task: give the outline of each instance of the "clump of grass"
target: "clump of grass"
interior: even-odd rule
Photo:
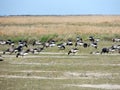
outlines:
[[[114,34],[115,39],[116,38],[120,38],[120,34]]]
[[[59,36],[56,34],[49,34],[47,35],[43,35],[40,37],[40,41],[45,42],[52,39],[55,39]]]
[[[98,35],[100,36],[102,40],[110,41],[114,38],[120,38],[120,35],[118,34],[102,34]]]

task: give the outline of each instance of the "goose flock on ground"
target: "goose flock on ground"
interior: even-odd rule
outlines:
[[[68,50],[67,54],[70,55],[70,54],[74,54],[79,51],[78,47],[83,46],[81,47],[87,48],[91,47],[95,48],[96,51],[90,52],[88,53],[93,54],[101,54],[105,53],[116,52],[120,54],[120,40],[119,38],[115,38],[110,41],[114,43],[114,45],[112,45],[109,47],[104,47],[99,51],[97,50],[99,45],[98,46],[98,42],[101,40],[99,38],[95,38],[92,36],[90,36],[88,37],[89,43],[88,42],[84,42],[82,38],[80,37],[76,37],[76,41],[74,42],[70,39],[69,38],[66,42],[60,43],[59,43],[54,40],[53,39],[46,42],[40,42],[39,40],[35,40],[30,44],[28,44],[28,42],[24,40],[18,40],[20,41],[16,44],[17,43],[13,43],[15,42],[11,40],[4,41],[6,40],[0,40],[0,43],[1,47],[6,45],[9,47],[5,50],[1,51],[3,55],[8,54],[10,55],[14,53],[18,59],[19,56],[24,56],[30,53],[35,54],[37,51],[37,53],[41,52],[45,49],[49,48],[50,47],[58,47],[59,50],[65,50],[67,46],[68,47],[72,48],[69,50]],[[2,56],[0,54],[0,61],[2,60]],[[28,47],[31,46],[32,46],[32,48]],[[57,43],[59,44],[56,44]]]

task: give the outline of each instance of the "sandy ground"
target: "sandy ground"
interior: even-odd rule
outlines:
[[[77,85],[73,84],[69,84],[64,86],[73,87],[73,86],[76,87],[80,87],[93,88],[103,89],[114,90],[120,90],[120,85],[116,85],[108,84],[100,84],[96,85],[92,84],[87,84]]]
[[[21,65],[45,65],[49,66],[54,65],[64,65],[62,66],[66,65],[68,66],[71,65],[77,65],[88,66],[86,65],[93,66],[120,66],[120,64],[88,64],[74,63],[69,64],[67,63],[58,63],[54,62],[44,63],[38,63],[30,62],[26,62],[22,61],[24,62],[10,62],[10,64],[14,64],[18,65],[16,64]]]
[[[111,73],[105,72],[107,73],[99,72],[92,72],[88,71],[82,72],[71,72],[55,71],[49,71],[33,70],[20,70],[18,71],[10,71],[13,72],[17,72],[26,73],[26,75],[3,75],[5,74],[1,75],[0,74],[0,78],[11,78],[16,79],[14,78],[23,79],[43,79],[48,80],[46,79],[55,80],[53,79],[57,80],[74,79],[91,79],[89,80],[96,79],[107,78],[114,79],[114,75],[115,76],[119,77],[120,75],[119,71],[118,73]],[[102,83],[104,84],[80,84],[82,85],[76,84],[66,84],[63,86],[68,87],[76,87],[93,88],[101,89],[112,90],[120,90],[120,85],[114,84],[115,85],[111,84],[106,84]],[[33,55],[29,55],[22,57],[19,58],[48,58],[46,57],[55,58],[74,58],[72,59],[77,58],[89,58],[89,56],[87,55],[72,55],[68,57],[69,56],[61,56],[58,54],[64,54],[62,53],[51,53],[47,52],[48,56]],[[12,61],[14,62],[9,62],[10,64],[27,65],[49,65],[47,66],[54,65],[83,65],[88,66],[86,65],[91,65],[91,64],[87,64],[86,62],[86,64],[76,63],[68,64],[63,62],[63,63],[50,62],[46,63],[38,63],[32,62],[34,63],[28,62],[21,61],[23,62]],[[39,76],[34,76],[30,74],[35,72],[38,73],[43,73],[45,72],[50,73],[54,72],[55,73],[59,72],[63,74],[60,76],[49,76],[49,75],[45,77]],[[92,64],[92,66],[94,65],[97,66],[120,66],[120,64]],[[15,58],[15,55],[3,55],[4,59],[7,58]],[[107,54],[110,55],[119,55],[117,54]],[[55,56],[52,56],[52,54],[55,54]],[[47,54],[43,52],[42,54]],[[107,55],[106,53],[105,55]],[[31,75],[28,75],[29,74]]]
[[[84,73],[72,72],[63,72],[63,76],[55,77],[48,76],[46,77],[37,76],[27,75],[27,74],[23,76],[19,75],[0,75],[0,78],[9,78],[16,79],[14,78],[21,79],[35,79],[39,80],[37,79],[44,80],[42,79],[47,80],[49,80],[47,79],[52,80],[58,80],[73,79],[96,79],[101,78],[108,77],[112,78],[112,75],[118,75],[119,77],[119,73],[102,73],[98,72],[100,73],[88,72]],[[102,89],[111,90],[120,90],[120,85],[114,84],[115,85],[111,84],[80,84],[82,85],[76,84],[65,84],[62,86],[67,87],[77,87],[92,88]],[[54,72],[60,72],[58,71],[42,71],[36,70],[38,71],[28,70],[25,70],[21,71],[15,71],[18,72],[29,73],[36,72],[40,73],[41,72],[49,72],[47,73]]]
[[[18,75],[0,75],[0,77],[9,78],[25,78],[40,79],[94,79],[105,78],[109,78],[113,79],[113,75],[115,75],[119,76],[120,74],[118,73],[104,73],[100,72],[96,73],[92,72],[84,72],[86,73],[79,72],[81,73],[75,72],[69,72],[55,71],[36,71],[30,70],[26,70],[24,71],[11,71],[14,72],[18,72],[27,73],[25,74],[27,75],[22,75],[24,76]],[[39,73],[43,72],[52,73],[52,72],[57,73],[55,72],[60,72],[63,74],[61,76],[57,77],[45,77],[35,76],[31,76],[31,74],[32,73],[34,73],[35,72]],[[30,74],[29,76],[27,76],[28,73],[29,74]]]

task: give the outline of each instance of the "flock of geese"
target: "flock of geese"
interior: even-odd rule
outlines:
[[[78,47],[81,46],[83,46],[85,48],[90,47],[90,46],[96,49],[98,48],[98,42],[101,40],[97,38],[92,37],[94,36],[89,36],[88,39],[89,39],[89,43],[84,42],[82,38],[80,37],[76,37],[76,40],[74,44],[73,41],[70,39],[69,39],[65,42],[57,44],[55,43],[58,43],[54,40],[50,40],[46,42],[41,42],[38,40],[33,41],[31,44],[32,48],[29,48],[28,45],[31,45],[27,43],[29,42],[22,40],[20,40],[17,45],[13,42],[15,41],[10,40],[4,41],[5,40],[0,40],[0,44],[1,46],[8,45],[9,47],[5,50],[2,51],[2,55],[3,54],[9,53],[10,55],[14,53],[15,53],[16,57],[27,55],[29,53],[35,54],[37,51],[38,53],[45,49],[50,48],[48,47],[53,47],[57,46],[60,50],[65,50],[66,48],[66,46],[72,46],[70,50],[68,51],[68,55],[73,54],[74,54],[79,51]],[[113,45],[109,47],[105,47],[100,50],[102,51],[90,52],[90,54],[100,54],[112,52],[116,52],[120,53],[120,40],[119,38],[115,38],[111,40],[114,42],[116,42],[115,45]],[[1,54],[0,56],[0,61],[3,60]],[[25,47],[26,49],[23,48]],[[72,48],[73,47],[75,48]]]

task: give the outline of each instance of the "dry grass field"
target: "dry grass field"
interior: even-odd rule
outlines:
[[[55,34],[60,36],[58,37],[62,37],[63,35],[69,37],[73,37],[74,35],[89,34],[104,34],[108,35],[118,34],[119,36],[120,32],[120,16],[10,16],[6,17],[0,17],[0,35],[4,37],[5,36],[26,36],[26,35],[31,37],[32,36],[34,37],[42,35]],[[65,38],[64,36],[63,38]]]

